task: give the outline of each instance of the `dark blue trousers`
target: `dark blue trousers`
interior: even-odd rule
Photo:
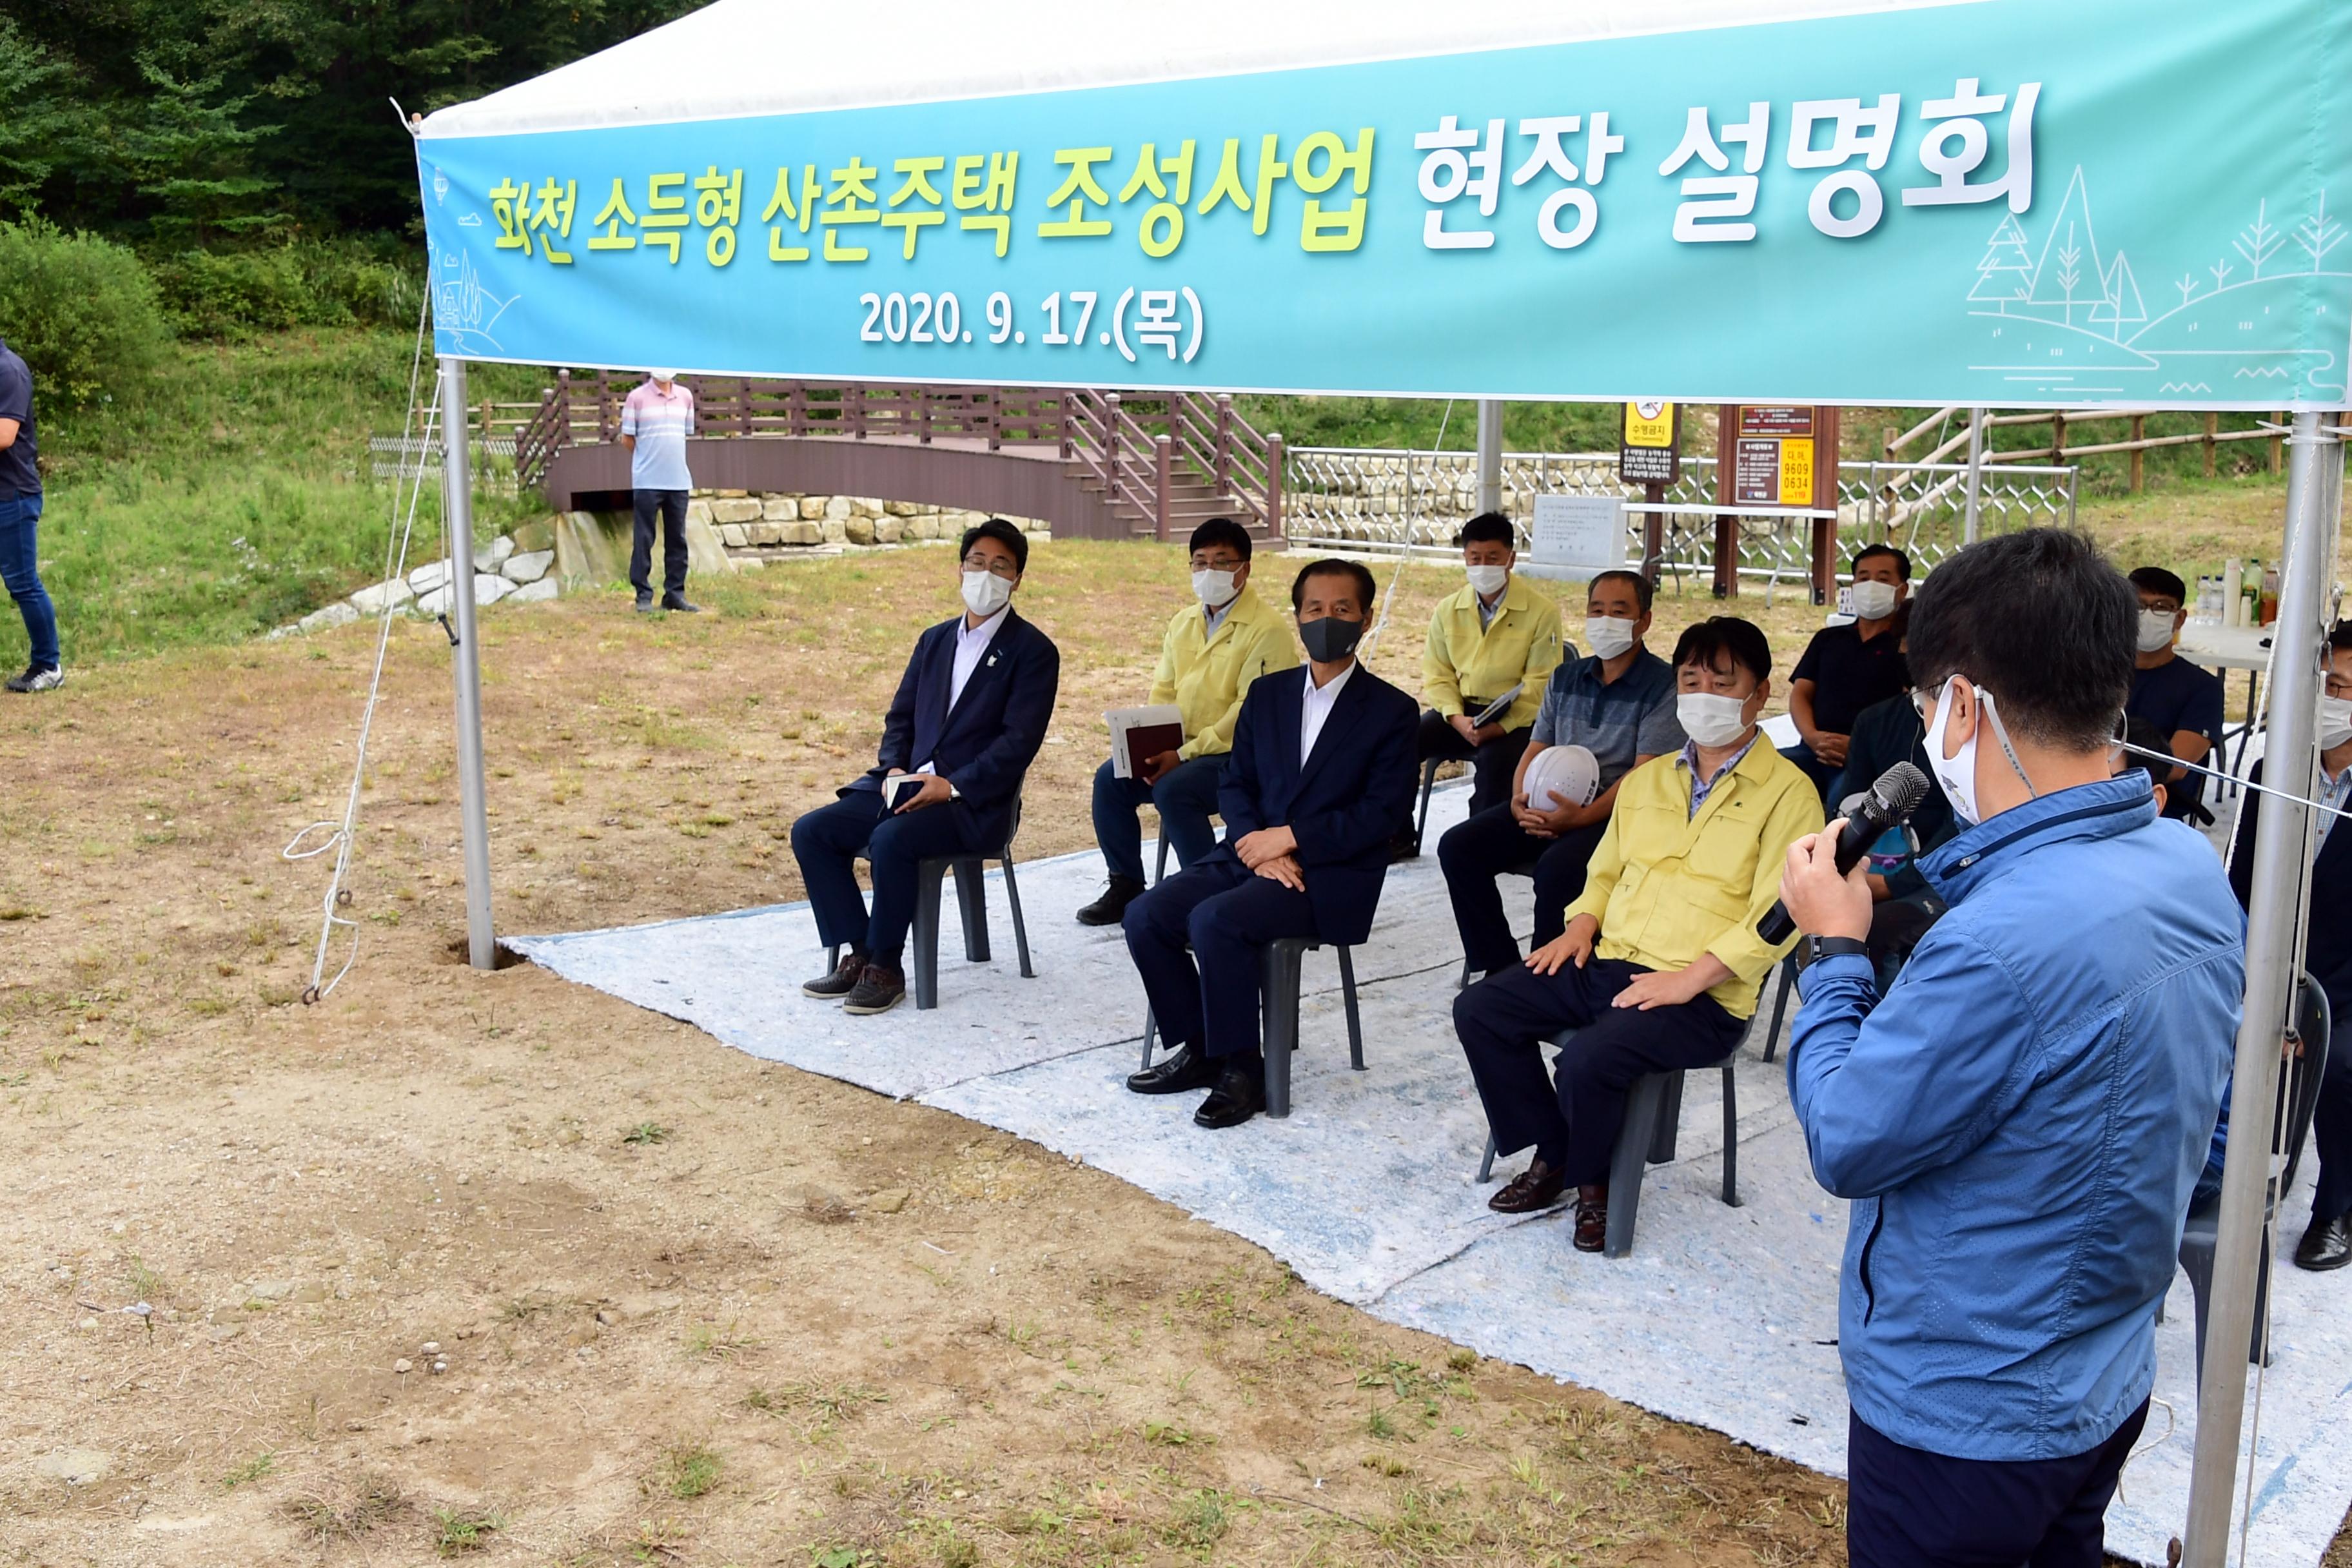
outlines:
[[[37,524],[43,510],[43,496],[37,494],[0,497],[0,578],[20,612],[29,637],[29,668],[38,670],[58,668],[61,660],[55,610],[37,572]]]
[[[953,801],[887,816],[877,791],[852,790],[829,805],[802,815],[793,825],[791,837],[823,943],[859,949],[873,962],[898,967],[914,913],[918,864],[921,859],[995,848],[969,841],[963,809]],[[870,915],[856,879],[855,863],[861,851],[869,858],[874,897]]]
[[[1123,921],[1128,943],[1162,1037],[1172,1046],[1196,1046],[1212,1058],[1257,1058],[1261,1053],[1262,963],[1265,947],[1276,939],[1316,935],[1312,905],[1306,895],[1246,869],[1234,858],[1222,857],[1169,877],[1128,906]]]
[[[634,523],[630,581],[638,593],[650,593],[651,553],[658,518],[664,537],[663,592],[666,595],[682,596],[688,571],[688,549],[685,529],[688,491],[637,489],[633,492]]]
[[[1897,1444],[1850,1412],[1848,1562],[1852,1568],[2098,1568],[2105,1562],[2103,1520],[2123,1466],[2147,1421],[2145,1403],[2105,1442],[2084,1454],[2047,1460],[2003,1461],[1960,1459]]]
[[[1606,831],[1606,820],[1545,840],[1521,829],[1507,803],[1474,815],[1446,832],[1438,842],[1438,854],[1467,962],[1474,970],[1492,973],[1517,963],[1521,956],[1512,921],[1507,912],[1498,877],[1534,861],[1534,943],[1539,946],[1562,933],[1566,908],[1582,892],[1589,858]]]
[[[1148,804],[1156,809],[1162,835],[1169,840],[1181,868],[1197,864],[1216,847],[1212,817],[1217,810],[1217,790],[1227,756],[1220,752],[1181,762],[1153,784],[1117,777],[1108,760],[1097,769],[1093,786],[1091,820],[1110,874],[1140,882],[1145,879],[1138,810]]]
[[[1528,1147],[1573,1185],[1604,1185],[1633,1080],[1648,1073],[1715,1066],[1734,1051],[1747,1026],[1705,994],[1686,1004],[1644,1010],[1612,1007],[1613,997],[1644,970],[1628,962],[1591,958],[1581,969],[1570,963],[1549,977],[1518,963],[1456,994],[1454,1023],[1500,1154]],[[1561,1029],[1580,1031],[1558,1058],[1556,1083],[1545,1069],[1543,1044]]]

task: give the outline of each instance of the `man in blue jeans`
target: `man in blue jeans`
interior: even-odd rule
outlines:
[[[37,524],[44,500],[37,468],[37,426],[33,408],[31,374],[24,360],[0,341],[0,577],[19,609],[27,631],[31,652],[26,670],[5,681],[7,690],[22,693],[47,691],[63,684],[61,661],[54,608],[37,573]]]
[[[1961,829],[1918,865],[1948,908],[1882,998],[1865,949],[1873,908],[1864,869],[1838,875],[1835,823],[1790,849],[1782,894],[1811,951],[1787,1070],[1816,1179],[1853,1203],[1841,1285],[1839,1342],[1850,1399],[1848,1562],[1858,1568],[2100,1568],[2104,1514],[2149,1409],[2156,1311],[2174,1276],[2184,1219],[2231,1070],[2245,973],[2240,915],[2218,861],[2193,828],[2160,818],[2144,776],[2112,776],[2111,746],[2131,687],[2139,608],[2132,587],[2077,533],[2035,529],[1971,545],[1937,569],[1913,604],[1907,660],[1927,723],[1924,752]]]

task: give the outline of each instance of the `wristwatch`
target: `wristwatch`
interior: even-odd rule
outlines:
[[[1837,936],[1808,936],[1805,941],[1805,963],[1807,966],[1825,957],[1841,955],[1867,956],[1867,943],[1861,939]]]

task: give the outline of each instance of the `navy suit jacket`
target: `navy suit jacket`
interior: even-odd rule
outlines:
[[[968,844],[995,846],[1011,831],[1020,783],[1045,740],[1057,694],[1059,656],[1054,642],[1015,610],[1009,610],[957,702],[950,706],[955,648],[962,615],[928,628],[919,637],[886,717],[877,766],[847,788],[877,792],[891,769],[909,771],[928,762],[959,791],[945,808],[960,815]]]
[[[2328,995],[2332,1014],[2338,1021],[2352,1016],[2352,822],[2337,819],[2321,846],[2312,870],[2305,970]],[[2248,790],[2242,795],[2241,816],[2229,876],[2242,908],[2250,900],[2254,841],[2264,796]],[[2352,1049],[2352,1023],[2336,1022],[2336,1037]],[[2263,764],[2258,762],[2249,776],[2255,784],[2263,781]],[[2331,1042],[2331,1054],[2339,1047]]]
[[[1390,858],[1392,838],[1410,816],[1416,783],[1418,705],[1412,698],[1360,666],[1349,676],[1303,769],[1299,756],[1303,697],[1310,668],[1303,665],[1254,680],[1244,698],[1217,797],[1227,837],[1213,856],[1236,859],[1230,844],[1262,827],[1290,826],[1320,940],[1348,945],[1361,943],[1370,932]]]

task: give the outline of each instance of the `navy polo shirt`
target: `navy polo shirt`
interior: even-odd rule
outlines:
[[[0,498],[37,496],[42,492],[37,463],[37,433],[32,403],[32,376],[24,360],[0,341],[0,417],[18,421],[19,428],[13,445],[0,451]]]

